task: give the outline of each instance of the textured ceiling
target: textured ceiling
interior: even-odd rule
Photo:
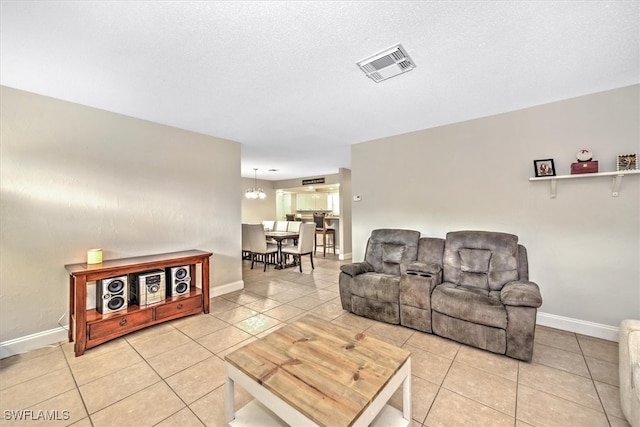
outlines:
[[[415,1],[335,2],[303,1],[285,2],[153,1],[1,1],[0,76],[3,85],[240,142],[242,146],[242,176],[253,178],[253,167],[259,168],[258,178],[273,180],[337,173],[339,167],[350,167],[350,144],[532,106],[640,82],[639,1]],[[356,66],[356,62],[400,42],[418,66],[415,70],[379,83],[373,82]]]

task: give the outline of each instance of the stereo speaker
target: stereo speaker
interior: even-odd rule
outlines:
[[[171,267],[166,269],[168,278],[167,285],[167,296],[174,296],[186,294],[190,291],[191,278],[190,277],[190,266]]]
[[[106,314],[116,312],[127,308],[128,288],[128,277],[126,275],[98,280],[96,283],[96,310],[102,314]]]

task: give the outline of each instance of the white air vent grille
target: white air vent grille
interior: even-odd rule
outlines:
[[[384,80],[411,70],[417,66],[406,52],[402,46],[399,44],[394,46],[360,61],[356,63],[365,73],[368,77],[377,82]]]

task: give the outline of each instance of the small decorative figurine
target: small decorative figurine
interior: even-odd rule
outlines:
[[[571,174],[598,173],[598,161],[592,161],[593,156],[590,150],[586,149],[582,149],[576,155],[578,162],[571,164]]]
[[[581,149],[577,154],[577,160],[580,162],[584,162],[591,161],[592,159],[592,153],[587,149]]]

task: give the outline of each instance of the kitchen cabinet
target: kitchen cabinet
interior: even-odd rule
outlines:
[[[328,193],[296,193],[296,209],[301,211],[324,210],[328,209]]]

